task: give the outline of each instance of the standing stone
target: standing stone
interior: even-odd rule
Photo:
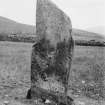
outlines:
[[[44,100],[48,99],[57,103],[60,105],[66,105],[71,104],[71,100],[74,101],[69,97],[67,96],[68,86],[69,77],[71,64],[73,52],[74,44],[71,33],[72,31],[72,27],[70,19],[59,9],[57,8],[58,7],[48,0],[37,0],[36,17],[36,34],[39,38],[39,41],[33,45],[31,63],[31,98],[39,98]]]

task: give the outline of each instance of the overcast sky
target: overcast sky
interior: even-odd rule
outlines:
[[[85,29],[89,27],[102,26],[104,26],[105,24],[105,0],[51,0],[54,2],[64,11],[70,16],[72,23],[72,24],[74,28]],[[36,4],[36,0],[0,0],[0,16],[3,16],[14,20],[22,23],[34,25],[35,23],[35,12]]]

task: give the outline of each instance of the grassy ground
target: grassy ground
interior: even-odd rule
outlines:
[[[30,60],[31,50],[32,44],[28,43],[23,43],[5,42],[0,42],[0,105],[4,105],[2,104],[9,100],[9,105],[33,105],[32,102],[25,99],[26,93],[27,91],[30,87]],[[104,62],[105,58],[104,60],[105,49],[104,48],[94,47],[77,47],[76,45],[74,56],[72,68],[71,72],[70,83],[75,82],[73,83],[78,83],[80,86],[80,81],[83,80],[87,80],[80,76],[80,72],[86,71],[87,69],[90,65],[86,65],[88,64],[92,64],[92,62],[94,62],[98,60],[100,65],[100,62]],[[80,100],[81,101],[83,102],[87,105],[96,105],[97,101],[83,96],[84,95],[79,95],[77,98],[75,94],[71,96],[74,97],[75,101],[77,104],[78,105]],[[103,100],[101,104],[104,105],[104,101]],[[76,79],[80,80],[79,83]],[[91,78],[91,75],[90,77],[87,78]],[[71,95],[71,92],[70,93]]]
[[[30,44],[19,43],[17,44],[18,43],[4,42],[0,42],[0,96],[1,100],[0,102],[4,102],[9,95],[9,99],[15,102],[16,103],[15,101],[20,100],[21,98],[25,98],[27,89],[30,87],[30,61],[31,49],[32,45]],[[19,105],[19,102],[17,102],[18,104]],[[7,94],[8,96],[6,96]],[[22,103],[20,104],[22,105]],[[19,98],[20,96],[20,99]]]

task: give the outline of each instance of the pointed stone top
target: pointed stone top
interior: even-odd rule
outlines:
[[[68,16],[66,16],[64,12],[63,12],[54,4],[49,0],[37,0],[36,16],[36,35],[37,35],[41,38],[46,37],[47,39],[51,39],[53,43],[54,42],[56,38],[56,41],[60,41],[64,39],[65,38],[71,37],[70,36],[70,31],[72,28],[70,18],[69,20]]]

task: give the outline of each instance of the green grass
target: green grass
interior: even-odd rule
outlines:
[[[30,60],[31,50],[32,44],[22,43],[18,43],[4,42],[0,42],[0,96],[5,96],[3,95],[8,94],[12,97],[14,97],[22,95],[26,95],[26,92],[27,90],[30,86]],[[25,94],[22,94],[23,93]]]
[[[1,97],[2,96],[6,95],[4,94],[8,94],[12,97],[16,97],[18,96],[21,97],[25,97],[27,90],[30,86],[30,62],[31,54],[32,44],[28,43],[24,43],[8,42],[0,42],[0,95],[0,99],[5,99]],[[105,64],[105,48],[103,47],[89,47],[75,46],[74,55],[73,59],[71,72],[70,77],[70,86],[73,86],[74,89],[78,84],[77,88],[81,90],[84,86],[81,85],[81,81],[84,80],[86,81],[86,84],[88,84],[93,81],[93,77],[95,77],[95,71],[97,68],[97,75],[100,71],[100,70],[104,71]],[[84,92],[80,93],[83,94],[83,93]],[[89,93],[90,94],[93,92]]]
[[[103,47],[88,47],[76,46],[75,48],[73,61],[71,73],[70,80],[70,84],[71,88],[75,88],[74,91],[80,90],[82,92],[79,94],[82,94],[94,99],[96,99],[101,98],[99,97],[96,98],[97,93],[98,94],[101,96],[103,94],[100,92],[104,91],[102,90],[105,86],[105,82],[104,84],[105,76],[105,70],[104,72],[105,64],[105,48]],[[83,85],[82,81],[86,81],[85,82]],[[92,83],[93,87],[89,85],[91,85]],[[85,91],[84,90],[83,88],[85,88]],[[91,90],[88,89],[91,88]],[[87,88],[88,91],[86,91]]]

